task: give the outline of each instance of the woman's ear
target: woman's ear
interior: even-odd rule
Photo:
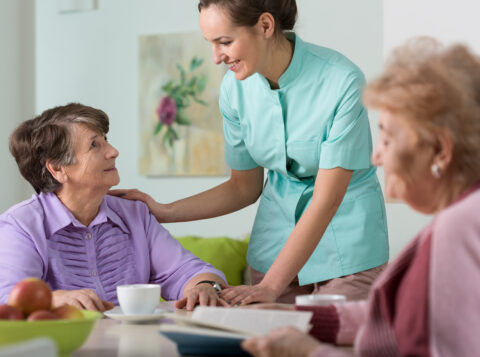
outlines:
[[[451,136],[446,130],[442,130],[437,133],[436,141],[435,152],[433,159],[433,163],[439,166],[440,169],[444,172],[446,171],[451,162],[453,154],[453,141]]]
[[[270,13],[266,12],[260,15],[256,25],[257,29],[259,30],[261,34],[265,36],[265,38],[269,38],[273,36],[275,32],[275,22],[274,18]]]
[[[47,160],[45,165],[47,169],[51,174],[59,183],[63,184],[67,181],[68,177],[68,176],[63,166],[55,164],[54,164],[49,160]]]

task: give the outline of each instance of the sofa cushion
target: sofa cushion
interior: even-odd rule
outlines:
[[[248,238],[242,240],[238,240],[226,237],[221,237],[207,238],[192,236],[176,237],[185,249],[189,250],[199,258],[209,263],[224,273],[227,279],[228,285],[241,285],[243,282],[243,274],[246,267],[246,256],[248,244]]]

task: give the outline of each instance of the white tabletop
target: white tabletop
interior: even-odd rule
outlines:
[[[72,354],[72,357],[146,357],[154,356],[159,357],[180,357],[175,344],[158,332],[161,320],[150,323],[134,324],[108,319],[102,319],[97,321],[95,326],[87,340],[81,348]],[[159,307],[170,311],[174,311],[173,302],[162,302]],[[339,348],[352,354],[354,350],[350,347]],[[176,313],[187,314],[187,312],[177,310]],[[167,321],[163,321],[163,323],[172,323]]]
[[[87,340],[81,348],[73,353],[71,357],[104,357],[116,356],[121,357],[133,356],[138,357],[147,357],[151,356],[160,357],[175,357],[179,356],[176,345],[158,332],[159,321],[155,321],[150,323],[135,324],[117,321],[110,319],[102,319],[97,321],[95,326]],[[173,305],[170,303],[161,303],[158,307],[173,310]]]

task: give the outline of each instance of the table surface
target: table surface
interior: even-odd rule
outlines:
[[[155,321],[147,323],[137,324],[128,323],[110,319],[102,319],[97,321],[89,337],[82,347],[73,353],[71,357],[109,357],[113,356],[117,357],[148,357],[153,356],[160,357],[175,357],[180,356],[174,343],[159,333],[159,321]],[[172,302],[162,302],[158,307],[178,313],[189,314],[184,311],[175,310]],[[352,352],[352,348],[341,348],[346,351]]]
[[[108,357],[112,356],[125,357],[129,356],[142,357],[156,356],[169,357],[175,357],[179,356],[176,345],[158,332],[159,328],[159,321],[137,324],[133,324],[106,318],[97,321],[89,337],[82,347],[73,353],[71,357]],[[169,302],[162,302],[158,307],[173,311],[173,303]]]
[[[95,327],[85,344],[78,350],[72,354],[72,357],[115,356],[120,356],[124,357],[131,356],[151,356],[174,357],[179,356],[176,345],[158,332],[158,323],[146,324],[129,324],[108,319],[102,319],[97,322]]]

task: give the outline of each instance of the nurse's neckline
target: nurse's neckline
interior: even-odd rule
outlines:
[[[295,41],[294,39],[292,40],[287,37],[286,36],[290,49],[289,53],[290,55],[290,59],[288,63],[286,68],[280,76],[278,82],[279,83],[274,82],[269,79],[265,77],[270,86],[270,89],[275,90],[281,89],[280,88],[280,84],[279,86],[280,79],[288,70],[293,59],[295,51]]]
[[[290,61],[287,67],[280,77],[279,77],[277,85],[264,76],[259,73],[256,74],[261,78],[264,83],[265,87],[272,91],[274,93],[281,90],[287,86],[298,77],[299,72],[301,69],[301,62],[299,58],[301,50],[302,44],[302,40],[293,32],[285,33],[286,37],[290,44],[292,51]]]

